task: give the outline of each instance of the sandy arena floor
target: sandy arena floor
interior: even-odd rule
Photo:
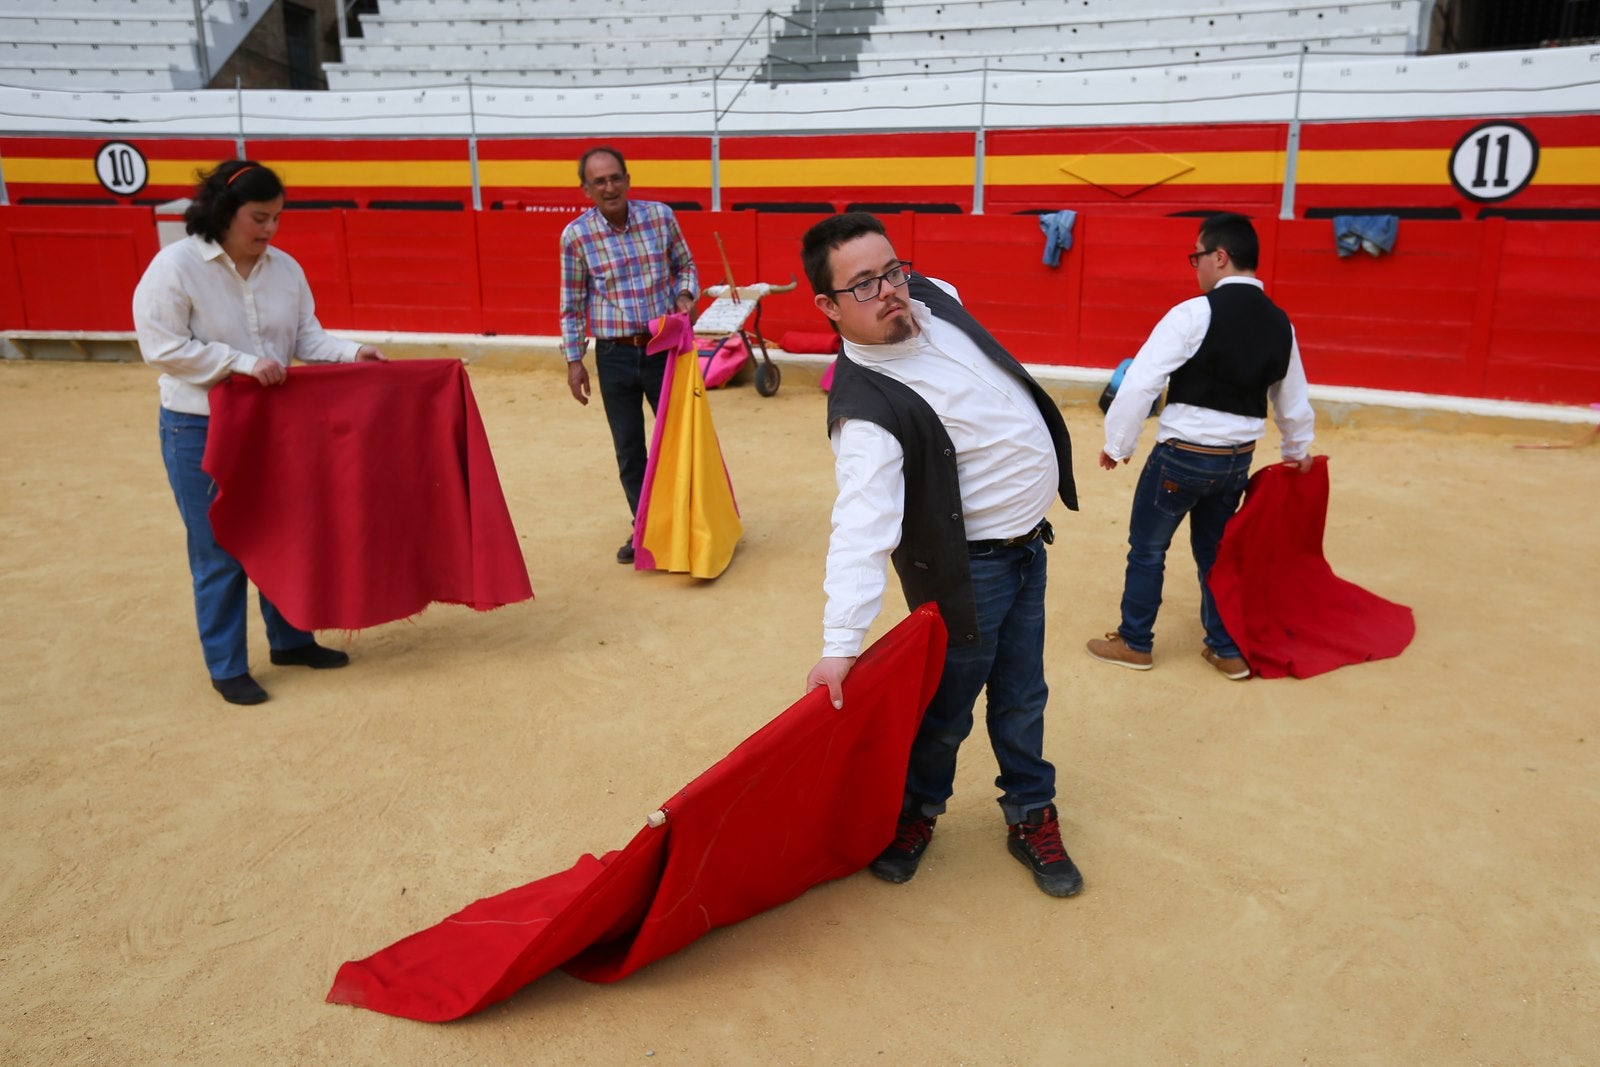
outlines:
[[[258,616],[250,622],[255,673],[273,699],[256,710],[228,707],[208,687],[193,624],[181,529],[156,449],[156,374],[142,366],[0,362],[0,810],[0,1061],[20,1063],[1582,1064],[1600,1056],[1600,775],[1592,644],[1600,623],[1600,448],[1517,450],[1561,435],[1402,428],[1349,419],[1318,434],[1334,479],[1326,550],[1338,574],[1415,609],[1419,636],[1404,656],[1311,679],[1227,683],[1201,661],[1196,589],[1182,556],[1171,569],[1153,673],[1128,672],[1090,660],[1081,645],[1114,624],[1133,465],[1110,475],[1094,466],[1101,416],[1088,402],[1068,406],[1084,510],[1053,514],[1047,755],[1058,764],[1066,840],[1088,883],[1078,899],[1047,899],[1006,852],[982,730],[967,745],[956,796],[916,880],[896,888],[859,873],[708,938],[614,986],[592,986],[557,973],[470,1021],[430,1026],[322,1002],[337,967],[489,895],[622,845],[661,801],[794,699],[819,649],[820,579],[833,489],[821,394],[801,379],[763,400],[748,385],[715,394],[715,418],[748,530],[730,569],[714,583],[631,571],[612,560],[628,529],[600,405],[579,409],[554,370],[475,365],[471,375],[539,599],[489,614],[436,605],[414,620],[324,639],[353,653],[350,668],[328,674],[269,666]],[[904,613],[894,598],[878,632]]]

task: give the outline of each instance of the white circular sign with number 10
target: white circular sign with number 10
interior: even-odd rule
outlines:
[[[95,172],[100,183],[107,191],[120,196],[131,196],[142,190],[147,183],[149,174],[147,163],[141,152],[132,145],[125,142],[107,142],[98,151],[95,158]]]

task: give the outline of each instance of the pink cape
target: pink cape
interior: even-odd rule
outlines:
[[[1312,471],[1302,474],[1286,463],[1261,468],[1251,477],[1243,507],[1228,523],[1208,583],[1224,623],[1254,672],[1263,678],[1308,678],[1348,664],[1398,656],[1414,637],[1415,625],[1411,610],[1335,576],[1322,551],[1329,494],[1327,456],[1317,456]]]
[[[302,629],[359,629],[415,615],[433,600],[487,610],[533,597],[529,578],[464,367],[454,359],[413,361],[293,367],[282,385],[265,388],[248,376],[232,375],[210,390],[211,417],[203,468],[219,485],[209,515],[216,538],[291,623]]]
[[[814,885],[859,871],[892,840],[901,803],[911,741],[942,673],[946,636],[935,606],[924,605],[863,653],[845,681],[843,710],[833,709],[825,689],[814,689],[663,804],[664,822],[643,827],[626,847],[597,858],[587,855],[562,872],[484,900],[363,960],[341,965],[327,1000],[424,1021],[454,1020],[502,1000],[557,966],[587,981],[611,982],[684,947],[702,935],[793,899]]]

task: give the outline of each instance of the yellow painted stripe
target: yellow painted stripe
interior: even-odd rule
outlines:
[[[576,194],[579,186],[574,162],[563,160],[479,160],[480,181],[486,186],[515,186],[539,188],[569,188]],[[628,164],[632,183],[637,186],[702,188],[710,186],[712,174],[710,160],[692,159],[688,160],[633,160]]]
[[[480,181],[487,186],[517,186],[541,188],[566,187],[578,196],[579,187],[575,164],[564,161],[522,160],[480,160]]]
[[[1541,149],[1537,169],[1531,185],[1600,185],[1600,147],[1558,147]]]
[[[9,183],[84,185],[99,185],[92,158],[64,158],[7,156],[1,161],[5,180]],[[149,184],[193,186],[198,172],[216,166],[218,159],[177,160],[157,159],[148,161]]]
[[[1172,185],[1277,185],[1283,180],[1284,155],[1270,151],[1231,152],[992,155],[986,159],[988,186],[1082,186],[1090,183],[1061,169],[1077,159],[1099,184],[1143,186],[1183,164],[1193,168],[1165,180]],[[969,156],[882,157],[864,158],[759,159],[723,161],[723,188],[878,186],[883,187],[968,186],[973,180],[974,159]],[[1305,150],[1299,155],[1297,179],[1302,186],[1436,186],[1448,183],[1448,149]],[[261,160],[277,170],[291,189],[408,187],[471,188],[468,160],[281,160],[263,156]],[[480,174],[483,185],[578,190],[572,164],[563,160],[481,160]],[[0,163],[7,184],[98,186],[91,159],[8,155]],[[1600,146],[1543,148],[1533,185],[1600,186]],[[638,160],[629,165],[637,186],[708,188],[712,169],[707,159]],[[197,172],[215,165],[215,159],[169,160],[149,160],[151,186],[189,186]]]
[[[882,186],[887,187],[946,186],[970,186],[975,176],[973,157],[968,156],[723,160],[722,183],[724,187]]]
[[[378,160],[338,161],[276,160],[262,156],[259,161],[275,169],[290,191],[321,187],[356,188],[471,187],[470,168],[468,160]]]
[[[1341,150],[1303,150],[1299,157],[1297,181],[1309,185],[1440,185],[1449,183],[1449,149]]]
[[[988,156],[986,180],[993,185],[1043,185],[1080,186],[1092,183],[1062,169],[1064,165],[1079,161],[1096,176],[1096,184],[1144,186],[1184,165],[1192,169],[1168,179],[1167,184],[1277,184],[1283,173],[1282,155],[1274,151],[1218,152],[1062,154]]]

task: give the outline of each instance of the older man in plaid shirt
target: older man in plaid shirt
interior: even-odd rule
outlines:
[[[586,327],[593,332],[601,395],[615,449],[621,482],[631,511],[636,514],[648,457],[641,398],[656,410],[666,363],[662,355],[646,357],[650,320],[674,311],[691,312],[698,294],[698,278],[689,250],[670,208],[658,202],[628,200],[629,178],[621,152],[603,145],[589,150],[578,160],[579,175],[585,195],[597,205],[569,224],[561,235],[561,330],[570,391],[577,401],[587,405],[591,389],[583,361]],[[618,563],[633,563],[632,537],[617,552]]]

